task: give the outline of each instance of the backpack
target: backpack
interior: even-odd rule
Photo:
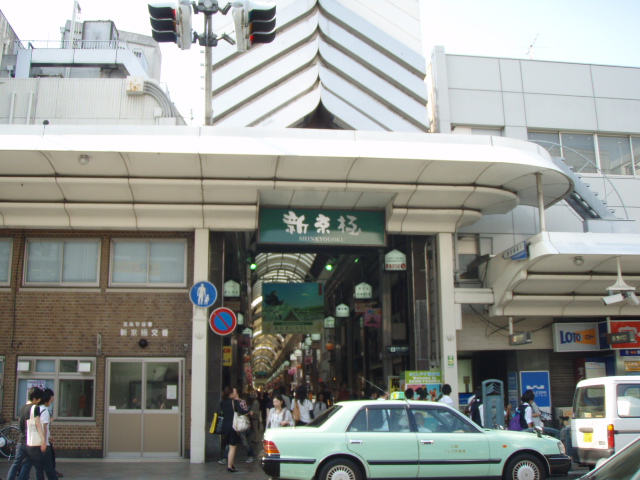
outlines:
[[[518,408],[510,420],[508,426],[508,430],[519,431],[525,430],[525,429],[529,428],[525,418],[525,409],[530,406],[526,404],[521,404]]]

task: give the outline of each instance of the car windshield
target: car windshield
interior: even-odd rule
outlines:
[[[638,480],[640,477],[640,441],[636,441],[625,449],[619,452],[615,457],[608,461],[599,468],[593,471],[589,476],[590,479],[597,480]]]
[[[338,412],[342,407],[339,405],[335,405],[330,407],[318,416],[311,420],[306,426],[309,427],[318,427],[322,425],[330,418]]]

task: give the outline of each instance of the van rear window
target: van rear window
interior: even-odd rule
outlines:
[[[619,417],[631,418],[640,417],[640,384],[618,384],[617,389],[617,412]]]
[[[576,390],[574,398],[574,405],[573,409],[574,413],[574,418],[579,418],[583,419],[588,418],[601,418],[605,417],[605,389],[604,385],[581,387]]]

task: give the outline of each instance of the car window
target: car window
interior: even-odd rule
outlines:
[[[313,419],[305,426],[309,427],[318,427],[322,425],[340,410],[343,407],[339,405],[333,405],[326,410],[322,413]]]
[[[429,408],[423,407],[412,407],[411,410],[414,422],[414,428],[419,432],[448,433],[478,433],[478,428],[473,425],[467,418],[449,409],[434,407]]]
[[[634,480],[640,477],[640,441],[636,441],[630,445],[590,474],[589,478],[595,480]]]
[[[598,385],[592,386],[581,387],[576,390],[574,398],[574,418],[603,418],[605,415],[605,389],[604,385]]]
[[[347,430],[350,432],[360,432],[364,431],[373,432],[411,432],[406,408],[403,406],[395,406],[393,407],[370,407],[361,409],[354,417]]]
[[[618,384],[617,389],[617,405],[618,415],[621,417],[640,417],[640,384]]]

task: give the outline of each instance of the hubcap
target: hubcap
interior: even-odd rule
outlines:
[[[529,461],[525,461],[516,465],[514,469],[514,480],[539,480],[539,473],[536,465]]]
[[[356,476],[352,470],[344,466],[336,466],[330,470],[327,476],[327,480],[355,480]]]

